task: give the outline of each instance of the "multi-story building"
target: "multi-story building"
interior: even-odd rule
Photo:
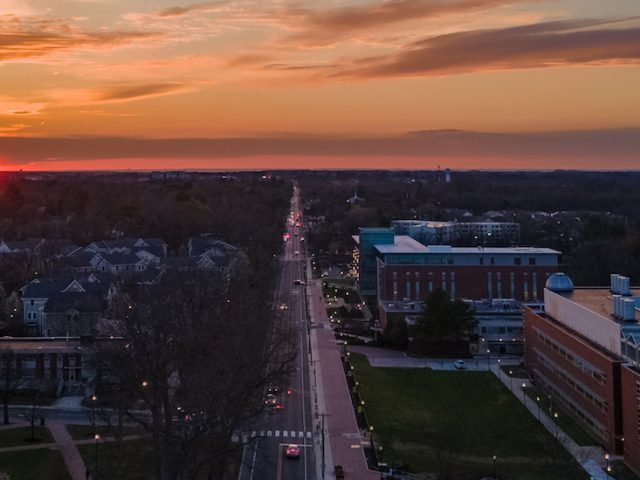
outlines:
[[[519,223],[490,221],[476,222],[448,222],[413,220],[393,220],[390,225],[395,235],[407,235],[425,245],[457,244],[466,245],[514,245],[518,243],[520,238],[520,227]]]
[[[560,252],[546,248],[520,247],[452,247],[447,245],[425,246],[409,236],[394,235],[391,229],[377,229],[360,228],[360,235],[353,238],[359,246],[359,287],[362,295],[377,295],[378,301],[424,301],[433,290],[440,289],[449,292],[452,298],[487,299],[510,298],[526,302],[540,300],[547,277],[556,271]]]
[[[567,275],[557,273],[549,278],[544,293],[544,313],[525,310],[524,319],[525,345],[525,365],[537,386],[546,391],[589,430],[609,452],[624,454],[625,462],[640,473],[640,371],[638,367],[640,331],[639,319],[640,289],[630,289],[628,278],[613,274],[611,288],[575,288]]]

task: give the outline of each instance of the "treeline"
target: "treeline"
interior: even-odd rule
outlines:
[[[82,246],[99,239],[109,238],[110,234],[120,232],[127,236],[160,237],[168,243],[170,253],[178,253],[190,236],[206,232],[218,234],[226,241],[243,249],[254,267],[268,264],[281,245],[281,235],[291,194],[291,185],[283,180],[264,178],[256,174],[228,178],[216,177],[200,177],[190,180],[138,181],[136,176],[120,177],[118,181],[92,176],[71,176],[62,174],[52,179],[32,180],[17,178],[5,179],[0,186],[0,239],[10,240],[32,238],[67,238]]]
[[[633,283],[640,284],[640,217],[637,213],[637,206],[640,202],[640,172],[452,172],[452,183],[446,183],[442,172],[345,172],[302,173],[297,176],[305,199],[306,216],[323,216],[327,222],[318,226],[309,237],[311,251],[338,256],[348,253],[353,246],[351,238],[361,226],[389,226],[391,219],[463,220],[462,215],[466,210],[476,216],[488,211],[509,211],[506,221],[515,221],[521,224],[521,244],[555,248],[563,252],[561,268],[571,275],[577,285],[602,285],[607,283],[609,273],[617,272],[631,276]],[[533,219],[531,212],[571,212]],[[355,194],[364,200],[352,205],[346,201]]]

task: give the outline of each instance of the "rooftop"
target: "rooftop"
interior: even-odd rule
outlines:
[[[577,304],[593,312],[608,318],[613,319],[613,308],[612,293],[609,287],[577,287],[571,292],[560,292],[559,294]],[[640,288],[636,287],[630,289],[631,296],[627,298],[640,297]],[[636,320],[640,322],[640,316],[638,310],[636,310]]]
[[[375,248],[381,253],[429,253],[429,248],[409,236],[395,236],[394,240],[394,244],[387,244],[375,245]]]

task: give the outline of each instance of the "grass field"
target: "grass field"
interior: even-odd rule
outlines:
[[[462,479],[492,476],[494,454],[496,457],[496,472],[499,479],[541,480],[561,478],[567,480],[588,478],[586,474],[555,440],[491,373],[485,372],[451,372],[414,369],[371,368],[364,356],[351,354],[351,359],[369,420],[373,426],[378,441],[383,447],[384,462],[407,464],[415,473],[439,473],[443,478]]]
[[[61,455],[57,450],[45,449],[37,449],[17,452],[5,453],[0,453],[0,472],[8,474],[11,480],[71,480]]]
[[[100,480],[104,479],[149,480],[153,479],[153,465],[149,440],[132,440],[123,442],[99,442],[96,455],[96,444],[79,445],[78,449],[88,469],[93,472],[97,463]]]
[[[27,440],[31,438],[31,427],[20,427],[18,428],[13,428],[0,430],[0,448],[27,445],[35,445]],[[54,441],[48,429],[45,427],[35,426],[34,433],[35,438],[41,440],[36,443],[53,443]]]
[[[540,407],[543,412],[549,415],[549,408],[551,404],[552,411],[560,413],[557,420],[559,428],[563,430],[577,445],[584,446],[598,445],[598,442],[582,427],[577,423],[563,407],[556,402],[555,405],[549,400],[547,395],[540,392],[534,386],[525,388],[525,393],[533,400],[539,399]]]

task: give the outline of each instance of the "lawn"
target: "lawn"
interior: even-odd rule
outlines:
[[[496,472],[499,479],[538,480],[561,478],[568,480],[586,479],[587,475],[555,440],[491,373],[485,372],[451,372],[414,369],[370,368],[366,357],[352,353],[350,357],[371,424],[382,447],[385,462],[406,464],[417,473],[438,473],[453,479],[477,478],[492,475],[494,454],[496,458]]]
[[[31,438],[31,427],[19,427],[17,428],[4,429],[0,430],[0,448],[27,445],[34,445],[36,444],[27,440]],[[45,427],[36,426],[34,429],[34,435],[36,439],[40,439],[39,443],[53,443],[54,441],[48,429]]]
[[[598,443],[579,423],[575,421],[559,402],[551,403],[553,411],[559,413],[557,419],[559,428],[562,430],[577,444],[581,446],[587,446],[598,445]],[[533,400],[540,398],[539,402],[541,411],[549,415],[550,402],[547,395],[540,392],[534,387],[527,387],[524,392]]]
[[[78,449],[88,469],[93,472],[97,463],[99,475],[98,480],[117,478],[123,480],[151,480],[154,475],[151,449],[149,440],[131,440],[122,442],[106,442],[100,441],[97,446],[97,458],[95,443],[78,445]]]
[[[11,480],[71,480],[61,455],[57,450],[44,449],[5,453],[0,454],[0,472],[8,474]]]

